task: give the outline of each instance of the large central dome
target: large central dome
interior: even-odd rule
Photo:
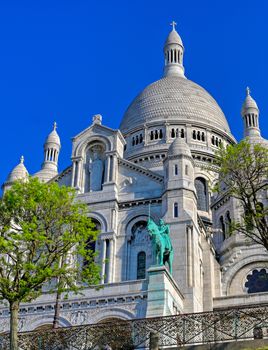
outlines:
[[[187,79],[184,74],[183,57],[184,59],[184,47],[181,39],[175,28],[175,22],[172,23],[173,29],[169,34],[164,46],[164,56],[165,60],[164,73],[164,77],[148,86],[135,98],[126,111],[121,123],[120,128],[124,135],[130,134],[144,128],[145,126],[149,128],[157,125],[166,124],[182,126],[186,124],[206,129],[211,128],[213,132],[232,136],[226,119],[221,109],[215,100],[207,91],[197,84]]]
[[[129,106],[124,116],[119,129],[125,134],[131,130],[146,124],[154,122],[164,122],[198,124],[206,127],[210,126],[226,133],[230,134],[230,130],[226,119],[221,109],[215,100],[207,91],[197,84],[187,79],[183,76],[175,75],[167,75],[167,76],[151,84],[142,91]]]

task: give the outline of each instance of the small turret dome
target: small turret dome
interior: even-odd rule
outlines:
[[[177,31],[176,31],[174,27],[173,29],[169,34],[167,38],[165,44],[165,48],[168,45],[175,44],[183,46],[182,40],[180,36]]]
[[[46,144],[49,143],[54,143],[60,146],[61,144],[59,136],[56,130],[57,126],[57,124],[58,123],[54,122],[53,130],[52,131],[48,136],[45,142]]]
[[[184,155],[190,157],[191,157],[191,152],[189,147],[184,138],[178,137],[177,137],[170,146],[168,152],[168,157],[171,157],[179,155]]]
[[[24,158],[25,157],[21,156],[20,161],[20,163],[16,166],[14,168],[10,173],[8,177],[6,182],[9,183],[11,183],[17,180],[24,179],[26,179],[27,178],[29,174],[24,164]]]
[[[250,90],[247,86],[246,93],[246,97],[244,103],[243,103],[241,112],[242,116],[247,113],[248,109],[257,109],[255,110],[259,111],[256,101],[254,100],[250,94]]]

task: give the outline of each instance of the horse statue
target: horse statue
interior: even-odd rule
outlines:
[[[160,266],[165,265],[166,261],[168,263],[169,269],[170,274],[172,274],[173,250],[170,238],[170,232],[169,225],[165,224],[163,220],[161,219],[158,226],[150,217],[147,223],[148,234],[152,237],[153,252],[155,257],[156,264]]]

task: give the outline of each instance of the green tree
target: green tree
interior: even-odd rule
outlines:
[[[268,209],[266,203],[262,200],[267,197],[268,181],[268,149],[259,144],[252,144],[246,139],[235,145],[230,145],[225,148],[223,147],[216,153],[214,165],[209,169],[217,172],[219,176],[216,185],[212,190],[220,195],[224,193],[238,199],[241,204],[242,212],[241,220],[232,222],[230,229],[231,234],[234,231],[242,233],[257,243],[263,245],[268,251],[268,234],[267,219]]]
[[[87,207],[76,200],[75,192],[72,188],[61,187],[56,183],[45,184],[34,178],[29,178],[26,182],[18,181],[7,191],[0,200],[0,299],[8,302],[10,309],[10,350],[18,350],[18,317],[20,302],[28,302],[38,297],[42,292],[42,287],[51,285],[51,291],[66,292],[72,291],[77,292],[82,288],[83,283],[78,284],[77,280],[95,286],[99,281],[99,268],[94,262],[95,252],[88,250],[89,242],[96,240],[97,232],[87,214]],[[79,262],[78,255],[86,261],[82,270]]]

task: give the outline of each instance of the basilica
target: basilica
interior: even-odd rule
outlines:
[[[112,129],[105,125],[101,115],[94,115],[90,126],[72,139],[71,163],[64,171],[57,171],[61,145],[56,123],[44,143],[44,159],[40,171],[32,175],[45,182],[56,182],[60,185],[70,186],[76,189],[78,199],[88,205],[89,214],[100,233],[96,242],[97,262],[101,267],[102,289],[85,289],[82,296],[70,295],[68,300],[61,300],[60,326],[64,327],[117,319],[124,320],[217,310],[228,307],[266,303],[268,294],[267,271],[268,256],[264,248],[248,241],[240,234],[229,235],[230,223],[241,215],[241,205],[225,191],[215,197],[211,189],[217,175],[209,169],[216,151],[221,144],[225,146],[236,143],[224,114],[214,98],[201,86],[186,78],[183,63],[185,47],[174,25],[164,44],[164,69],[162,78],[147,86],[131,103],[122,118],[119,129]],[[21,304],[19,326],[20,331],[34,330],[53,323],[55,296],[44,292],[36,301]],[[148,231],[149,219],[168,228],[173,250],[173,260],[170,266],[155,263],[151,236]],[[267,140],[262,138],[259,126],[259,109],[248,88],[241,111],[244,134],[253,143],[267,144]],[[7,190],[15,180],[25,178],[29,175],[22,156],[20,163],[12,170],[3,186],[3,191]],[[0,334],[9,328],[8,306],[1,304],[0,309]]]

